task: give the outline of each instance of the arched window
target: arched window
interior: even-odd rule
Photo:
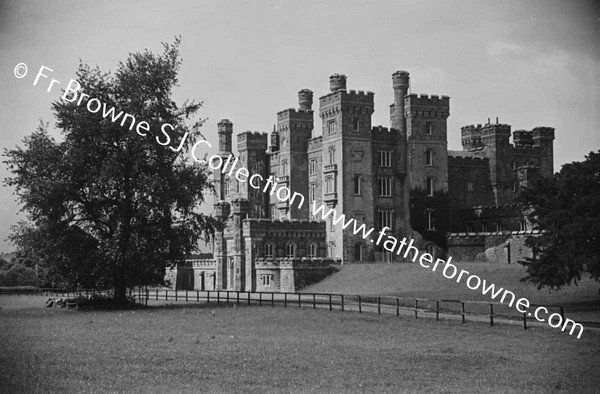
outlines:
[[[307,244],[307,256],[312,258],[317,257],[318,248],[316,243],[311,241]]]
[[[264,254],[266,258],[270,258],[274,257],[274,252],[273,254],[274,248],[273,243],[269,242],[266,242],[264,246]]]
[[[286,257],[295,257],[296,251],[296,245],[292,242],[288,242],[286,245]]]
[[[354,260],[355,262],[359,262],[363,261],[363,249],[361,244],[360,243],[356,243],[354,246]]]

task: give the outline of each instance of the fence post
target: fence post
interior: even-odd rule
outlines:
[[[361,297],[359,294],[358,299],[358,307],[359,313],[362,313]]]
[[[334,310],[332,308],[332,296],[333,295],[329,294],[329,309],[330,311]]]
[[[175,301],[178,301],[178,292],[176,288],[175,293]]]
[[[494,320],[493,305],[494,304],[490,303],[490,326],[494,327],[493,326],[494,324]]]
[[[220,291],[217,291],[217,303],[220,303]]]
[[[155,292],[155,298],[157,302],[158,300],[158,289],[156,289]]]
[[[271,306],[274,306],[274,292],[271,292]]]
[[[342,293],[341,298],[341,310],[343,313],[344,309],[344,296]]]
[[[316,296],[313,292],[313,309],[317,308],[316,307]]]
[[[418,299],[415,298],[415,310],[414,308],[415,315],[415,319],[418,319]]]
[[[463,301],[461,301],[461,311],[462,319],[462,323],[465,323],[466,322],[465,317],[465,306]]]
[[[240,303],[240,293],[238,290],[236,293],[236,305],[239,305]]]
[[[207,303],[210,303],[210,291],[207,291]]]
[[[439,300],[436,300],[436,321],[439,320]]]
[[[381,314],[381,298],[379,295],[377,298],[377,302],[378,314]]]
[[[298,293],[298,307],[301,308],[301,293]]]
[[[196,302],[197,302],[201,301],[199,299],[199,290],[196,290]]]
[[[399,298],[396,298],[396,316],[399,317]]]
[[[168,290],[165,290],[165,301],[168,301]]]
[[[262,292],[259,292],[259,306],[262,306]]]
[[[523,313],[523,318],[524,330],[528,329],[527,328],[527,320],[526,313]]]
[[[287,293],[284,293],[284,307],[287,307]]]
[[[229,303],[230,293],[231,292],[227,291],[226,296],[226,302],[228,306]]]
[[[188,291],[186,288],[185,295],[185,301],[188,302]]]
[[[252,304],[251,303],[251,294],[250,292],[246,293],[248,294],[247,301],[248,305]]]

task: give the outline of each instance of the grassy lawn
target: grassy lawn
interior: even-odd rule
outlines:
[[[301,291],[369,295],[386,295],[402,297],[413,297],[435,299],[454,299],[478,301],[489,301],[491,297],[482,295],[480,291],[469,290],[463,280],[459,283],[444,277],[440,271],[433,272],[423,268],[418,264],[352,264],[343,266],[340,271],[320,282]],[[565,306],[566,316],[585,322],[600,322],[600,303],[599,284],[589,279],[582,280],[578,286],[571,286],[560,291],[538,290],[534,285],[522,283],[520,279],[526,275],[522,265],[467,263],[456,263],[457,267],[478,275],[480,278],[511,291],[518,297],[527,297],[532,304]]]
[[[600,386],[597,363],[600,358],[600,333],[589,331],[579,340],[554,330],[534,328],[526,331],[514,326],[489,327],[485,324],[424,320],[321,310],[275,307],[220,307],[213,304],[196,306],[188,305],[169,306],[123,311],[83,311],[40,308],[46,298],[31,296],[1,296],[0,315],[0,392],[141,392],[448,392],[596,392]]]

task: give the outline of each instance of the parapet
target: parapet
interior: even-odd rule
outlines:
[[[237,135],[237,141],[238,151],[257,150],[266,151],[268,146],[268,133],[263,132],[251,131],[247,131]]]
[[[330,90],[331,92],[335,92],[339,90],[345,90],[346,88],[346,81],[347,79],[345,75],[336,73],[336,74],[331,75],[329,79],[330,85]]]
[[[538,140],[542,139],[547,140],[554,140],[555,136],[555,129],[551,127],[536,127],[532,130],[533,138],[534,140]]]
[[[313,93],[311,90],[307,89],[303,89],[298,92],[298,96],[299,108],[301,110],[307,111],[308,110],[312,110],[313,98]]]
[[[436,117],[446,118],[450,115],[449,108],[449,96],[443,96],[420,94],[421,95],[414,94],[410,94],[404,97],[405,113],[413,116]]]
[[[320,150],[322,147],[322,136],[317,136],[319,137],[315,137],[308,140],[308,151],[316,150]]]
[[[410,84],[410,79],[408,71],[400,70],[395,72],[392,75],[393,86],[394,90],[399,89],[404,90],[408,89],[408,88]]]
[[[221,133],[232,133],[233,131],[233,123],[228,119],[223,119],[218,122],[218,132]]]
[[[475,157],[453,156],[448,156],[448,167],[474,167],[489,168],[489,158]]]
[[[533,139],[533,135],[531,131],[525,130],[519,129],[521,130],[516,130],[512,132],[513,139],[513,143],[517,146],[532,146],[534,143]]]

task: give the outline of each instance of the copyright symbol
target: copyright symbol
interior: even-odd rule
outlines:
[[[28,69],[26,64],[24,63],[20,63],[16,65],[14,69],[14,73],[15,77],[20,79],[26,76]]]

